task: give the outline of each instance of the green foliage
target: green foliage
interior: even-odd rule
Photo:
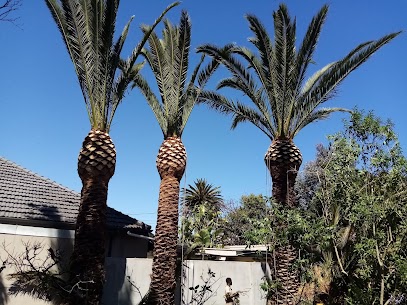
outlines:
[[[231,44],[221,48],[208,44],[199,47],[198,52],[209,55],[222,63],[229,71],[231,76],[218,82],[217,90],[226,87],[239,90],[253,102],[252,106],[246,104],[239,101],[233,101],[216,92],[203,92],[200,100],[216,110],[233,116],[232,128],[243,122],[250,122],[264,133],[271,139],[293,139],[305,126],[316,121],[328,118],[332,112],[348,110],[341,108],[319,108],[322,104],[333,98],[336,94],[338,87],[347,76],[367,60],[378,50],[397,36],[400,32],[387,35],[379,39],[366,42],[359,45],[342,59],[327,65],[306,80],[307,71],[313,60],[314,54],[328,11],[328,6],[324,5],[312,20],[299,47],[296,46],[296,20],[291,17],[285,4],[280,4],[279,9],[273,12],[274,26],[274,41],[260,20],[255,15],[247,15],[246,18],[253,35],[249,40],[255,48],[255,52],[247,48]]]
[[[121,51],[126,40],[130,24],[134,17],[130,18],[119,37],[114,42],[115,27],[119,0],[104,1],[100,0],[90,1],[62,0],[45,0],[55,22],[59,29],[74,67],[85,102],[92,128],[108,132],[117,108],[123,98],[128,86],[143,66],[135,63],[145,43],[153,30],[171,8],[179,4],[178,2],[169,5],[150,28],[144,32],[144,36],[126,60],[121,60]]]
[[[205,179],[197,179],[193,185],[189,185],[184,194],[183,216],[181,219],[181,242],[189,248],[188,253],[192,253],[196,248],[213,247],[221,245],[223,233],[222,226],[223,223],[222,214],[223,199],[221,195],[220,188],[207,183]]]
[[[312,187],[310,200],[300,214],[304,225],[297,227],[299,234],[292,236],[299,246],[307,251],[308,264],[325,268],[327,277],[314,280],[324,281],[325,289],[319,289],[320,297],[327,299],[332,304],[342,304],[346,299],[347,304],[396,304],[396,300],[406,300],[407,283],[406,279],[407,241],[407,162],[402,153],[391,123],[382,121],[371,113],[365,114],[355,110],[350,120],[345,123],[345,131],[329,137],[330,142],[329,146],[311,167],[307,168],[303,177],[298,180],[303,181],[317,177],[318,185]],[[299,191],[306,193],[310,190],[307,183],[302,183]]]
[[[226,216],[225,214],[224,235],[225,233],[224,243],[228,245],[256,245],[269,243],[270,235],[270,229],[271,225],[270,220],[270,207],[267,198],[261,195],[250,194],[246,196],[242,195],[239,205],[236,207],[231,207]]]
[[[142,75],[138,74],[134,75],[133,80],[133,87],[139,88],[146,99],[158,122],[165,138],[172,136],[181,137],[182,134],[196,101],[200,95],[209,78],[219,65],[217,61],[213,60],[204,68],[200,69],[204,60],[204,55],[196,67],[195,67],[188,82],[187,77],[189,62],[189,57],[191,38],[191,22],[187,12],[183,11],[181,15],[179,26],[172,25],[169,20],[164,20],[164,27],[161,40],[152,29],[152,27],[146,26],[142,26],[142,30],[146,35],[152,31],[148,39],[148,49],[143,49],[141,53],[146,60],[152,71],[156,80],[159,92],[160,100]],[[194,84],[197,79],[198,85]]]
[[[192,209],[197,206],[204,204],[209,208],[218,211],[222,210],[223,204],[223,199],[221,194],[220,187],[215,187],[211,184],[207,183],[206,179],[197,179],[194,183],[194,185],[188,185],[188,187],[185,191],[184,208],[188,209]]]

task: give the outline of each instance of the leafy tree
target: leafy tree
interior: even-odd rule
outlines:
[[[81,201],[75,229],[75,243],[71,261],[71,281],[77,283],[87,283],[83,285],[77,285],[77,292],[84,300],[74,300],[71,304],[99,304],[102,293],[104,278],[106,206],[108,183],[115,171],[116,155],[114,144],[108,133],[115,113],[124,96],[126,90],[135,75],[137,75],[142,65],[134,65],[142,48],[153,29],[163,17],[166,12],[177,3],[170,5],[149,30],[144,32],[144,36],[125,62],[120,59],[122,48],[127,36],[132,17],[117,40],[113,41],[119,0],[99,0],[87,1],[65,0],[45,0],[55,22],[61,33],[74,67],[85,102],[91,126],[91,130],[83,142],[78,161],[78,173],[82,181]]]
[[[188,83],[187,79],[191,34],[191,23],[188,14],[183,10],[179,26],[172,25],[167,19],[164,23],[163,36],[161,40],[153,32],[148,39],[149,49],[144,49],[142,52],[156,79],[161,100],[160,101],[141,74],[135,75],[133,87],[138,87],[144,95],[156,118],[163,132],[164,140],[159,150],[156,162],[157,168],[161,179],[159,197],[157,223],[153,256],[152,279],[150,289],[150,299],[153,304],[174,305],[174,293],[176,285],[175,275],[177,255],[176,251],[178,238],[178,206],[180,186],[180,182],[185,170],[187,158],[185,148],[181,140],[182,134],[194,105],[209,77],[219,65],[216,61],[210,62],[207,67],[200,69],[204,59],[204,56],[193,71]],[[151,31],[151,27],[142,27],[143,31],[147,34]],[[199,85],[194,85],[196,79]]]
[[[320,159],[319,166],[308,172],[318,173],[319,179],[318,187],[309,203],[308,209],[302,213],[301,226],[297,226],[297,239],[310,254],[309,258],[314,262],[314,271],[323,271],[324,276],[314,274],[315,279],[324,284],[324,289],[317,289],[320,298],[332,304],[401,304],[407,302],[407,271],[406,266],[407,250],[407,161],[402,153],[391,123],[382,121],[371,113],[365,114],[355,111],[346,126],[345,131],[330,137],[330,144],[324,157]]]
[[[252,245],[267,244],[270,240],[270,209],[267,198],[261,195],[250,194],[242,196],[237,207],[231,207],[225,217],[224,234],[225,234],[224,243],[228,245]]]
[[[353,71],[366,61],[369,57],[400,33],[393,33],[374,41],[370,41],[360,44],[342,59],[327,65],[306,80],[309,65],[313,62],[313,56],[328,10],[328,6],[323,6],[310,23],[300,47],[296,49],[296,20],[292,20],[285,5],[280,3],[279,9],[273,13],[274,23],[274,41],[258,18],[253,15],[246,15],[250,29],[255,36],[248,40],[255,46],[256,53],[247,48],[231,45],[221,48],[208,44],[201,46],[197,51],[207,54],[220,61],[231,72],[231,77],[221,80],[217,89],[227,87],[239,90],[251,100],[253,106],[229,99],[216,92],[205,92],[200,100],[218,111],[233,116],[232,129],[242,122],[249,122],[256,126],[271,140],[271,144],[265,155],[265,162],[271,174],[273,185],[273,198],[290,206],[295,206],[294,184],[302,159],[301,153],[292,140],[305,126],[316,121],[327,118],[335,111],[347,111],[342,108],[320,108],[319,106],[334,97],[340,84]],[[280,251],[281,261],[277,262],[277,269],[283,285],[279,302],[294,303],[293,297],[298,291],[298,282],[295,275],[287,273],[287,261],[291,262],[295,260],[296,251],[288,246]],[[248,65],[242,64],[241,59]]]

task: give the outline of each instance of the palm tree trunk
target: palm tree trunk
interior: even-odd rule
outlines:
[[[272,193],[273,198],[276,202],[284,204],[292,208],[297,207],[294,186],[298,170],[302,162],[301,152],[291,140],[287,139],[278,139],[273,141],[265,155],[265,162],[270,172],[273,186]],[[292,266],[298,256],[293,246],[289,245],[276,247],[276,253],[275,271],[275,277],[279,283],[279,287],[276,292],[267,303],[273,305],[290,305],[297,304],[298,300],[298,293],[300,286],[298,272]],[[283,231],[285,224],[281,222],[280,226]]]
[[[299,291],[300,285],[298,273],[297,271],[291,268],[297,258],[297,254],[295,249],[292,246],[288,245],[280,247],[276,248],[275,276],[279,284],[279,287],[276,292],[271,298],[270,302],[267,304],[274,305],[293,305],[298,303],[299,295]]]
[[[80,204],[75,231],[75,242],[70,265],[70,280],[73,287],[71,304],[76,305],[80,304],[93,305],[100,304],[105,278],[104,266],[105,258],[105,242],[108,183],[114,173],[116,160],[116,152],[112,141],[108,134],[97,130],[92,130],[85,139],[78,160],[78,172],[83,184]]]
[[[300,151],[291,140],[278,139],[273,141],[267,151],[264,159],[267,167],[269,170],[271,175],[273,187],[272,194],[274,199],[278,202],[292,207],[296,206],[294,187],[295,182],[299,168],[302,162],[302,156]]]
[[[154,244],[152,274],[152,278],[150,287],[149,304],[156,305],[174,305],[175,301],[176,275],[177,250],[178,232],[178,206],[180,186],[180,181],[185,170],[186,162],[186,152],[184,146],[179,138],[173,137],[168,137],[161,145],[157,158],[157,168],[161,178],[158,208],[158,212],[156,232]]]
[[[281,203],[288,205],[290,207],[296,207],[296,198],[294,188],[295,182],[297,175],[297,167],[290,165],[280,165],[278,166],[270,166],[269,169],[271,174],[272,180],[272,195],[275,201]]]

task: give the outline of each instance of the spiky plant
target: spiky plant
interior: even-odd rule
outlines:
[[[151,34],[148,40],[149,48],[141,51],[151,69],[157,82],[160,100],[142,76],[137,74],[134,80],[134,87],[138,87],[144,95],[156,118],[163,133],[164,139],[159,150],[156,161],[156,165],[161,179],[159,195],[157,223],[153,256],[152,279],[150,290],[150,301],[154,304],[173,305],[174,301],[176,260],[177,256],[176,251],[178,236],[178,206],[180,186],[180,182],[185,170],[187,158],[186,151],[181,139],[182,134],[194,105],[209,77],[218,66],[217,60],[210,62],[205,68],[201,68],[204,58],[196,66],[189,81],[187,79],[191,34],[191,23],[188,14],[183,10],[178,27],[165,20],[161,40],[155,33]],[[143,27],[145,32],[151,31],[149,27]],[[194,85],[196,80],[199,85]]]
[[[142,49],[154,27],[161,21],[167,11],[179,3],[172,3],[148,30],[144,32],[144,36],[126,60],[121,60],[120,56],[133,16],[125,26],[123,31],[115,42],[114,37],[116,18],[120,0],[45,0],[48,7],[61,33],[74,67],[85,102],[91,126],[91,130],[83,143],[78,160],[78,173],[82,181],[81,200],[76,224],[74,249],[71,259],[71,280],[78,293],[83,295],[83,300],[75,300],[71,303],[90,304],[99,304],[102,293],[104,279],[106,204],[109,180],[115,172],[116,154],[114,145],[108,133],[115,113],[131,81],[139,72],[141,65],[135,63]]]
[[[197,179],[194,183],[194,185],[188,185],[188,188],[185,189],[185,196],[184,205],[188,210],[192,210],[196,207],[201,205],[205,205],[209,208],[215,211],[220,211],[222,207],[223,203],[223,199],[221,194],[220,187],[216,187],[209,183],[204,179]]]
[[[231,77],[221,80],[217,89],[228,87],[241,91],[252,101],[252,106],[237,101],[233,101],[216,92],[206,92],[201,95],[201,100],[220,112],[233,115],[232,129],[242,122],[250,122],[261,130],[271,140],[271,144],[265,155],[265,162],[271,174],[273,185],[273,197],[278,201],[295,207],[294,183],[302,160],[300,151],[293,142],[294,137],[307,125],[316,121],[327,118],[333,112],[346,110],[342,108],[320,108],[319,106],[335,96],[337,88],[348,75],[357,68],[379,49],[396,37],[399,33],[387,35],[377,40],[363,43],[358,46],[342,59],[327,65],[306,80],[309,65],[313,62],[313,56],[329,7],[324,5],[312,20],[298,49],[296,45],[296,20],[292,20],[285,5],[281,4],[273,14],[274,24],[274,41],[259,19],[253,15],[246,15],[250,29],[255,36],[248,40],[254,45],[256,52],[244,47],[231,45],[221,48],[208,44],[201,46],[198,51],[218,59],[231,72]],[[293,296],[297,288],[295,277],[289,277],[287,260],[292,261],[296,253],[286,248],[276,269],[280,276],[283,289],[277,302],[281,304],[293,304]]]

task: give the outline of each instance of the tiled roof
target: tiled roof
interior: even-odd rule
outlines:
[[[0,223],[28,224],[33,225],[39,224],[50,227],[73,227],[75,223],[80,201],[80,194],[37,174],[30,171],[4,158],[0,157]],[[107,213],[107,224],[109,229],[131,229],[137,231],[142,231],[147,233],[151,231],[151,227],[142,222],[109,207]]]

